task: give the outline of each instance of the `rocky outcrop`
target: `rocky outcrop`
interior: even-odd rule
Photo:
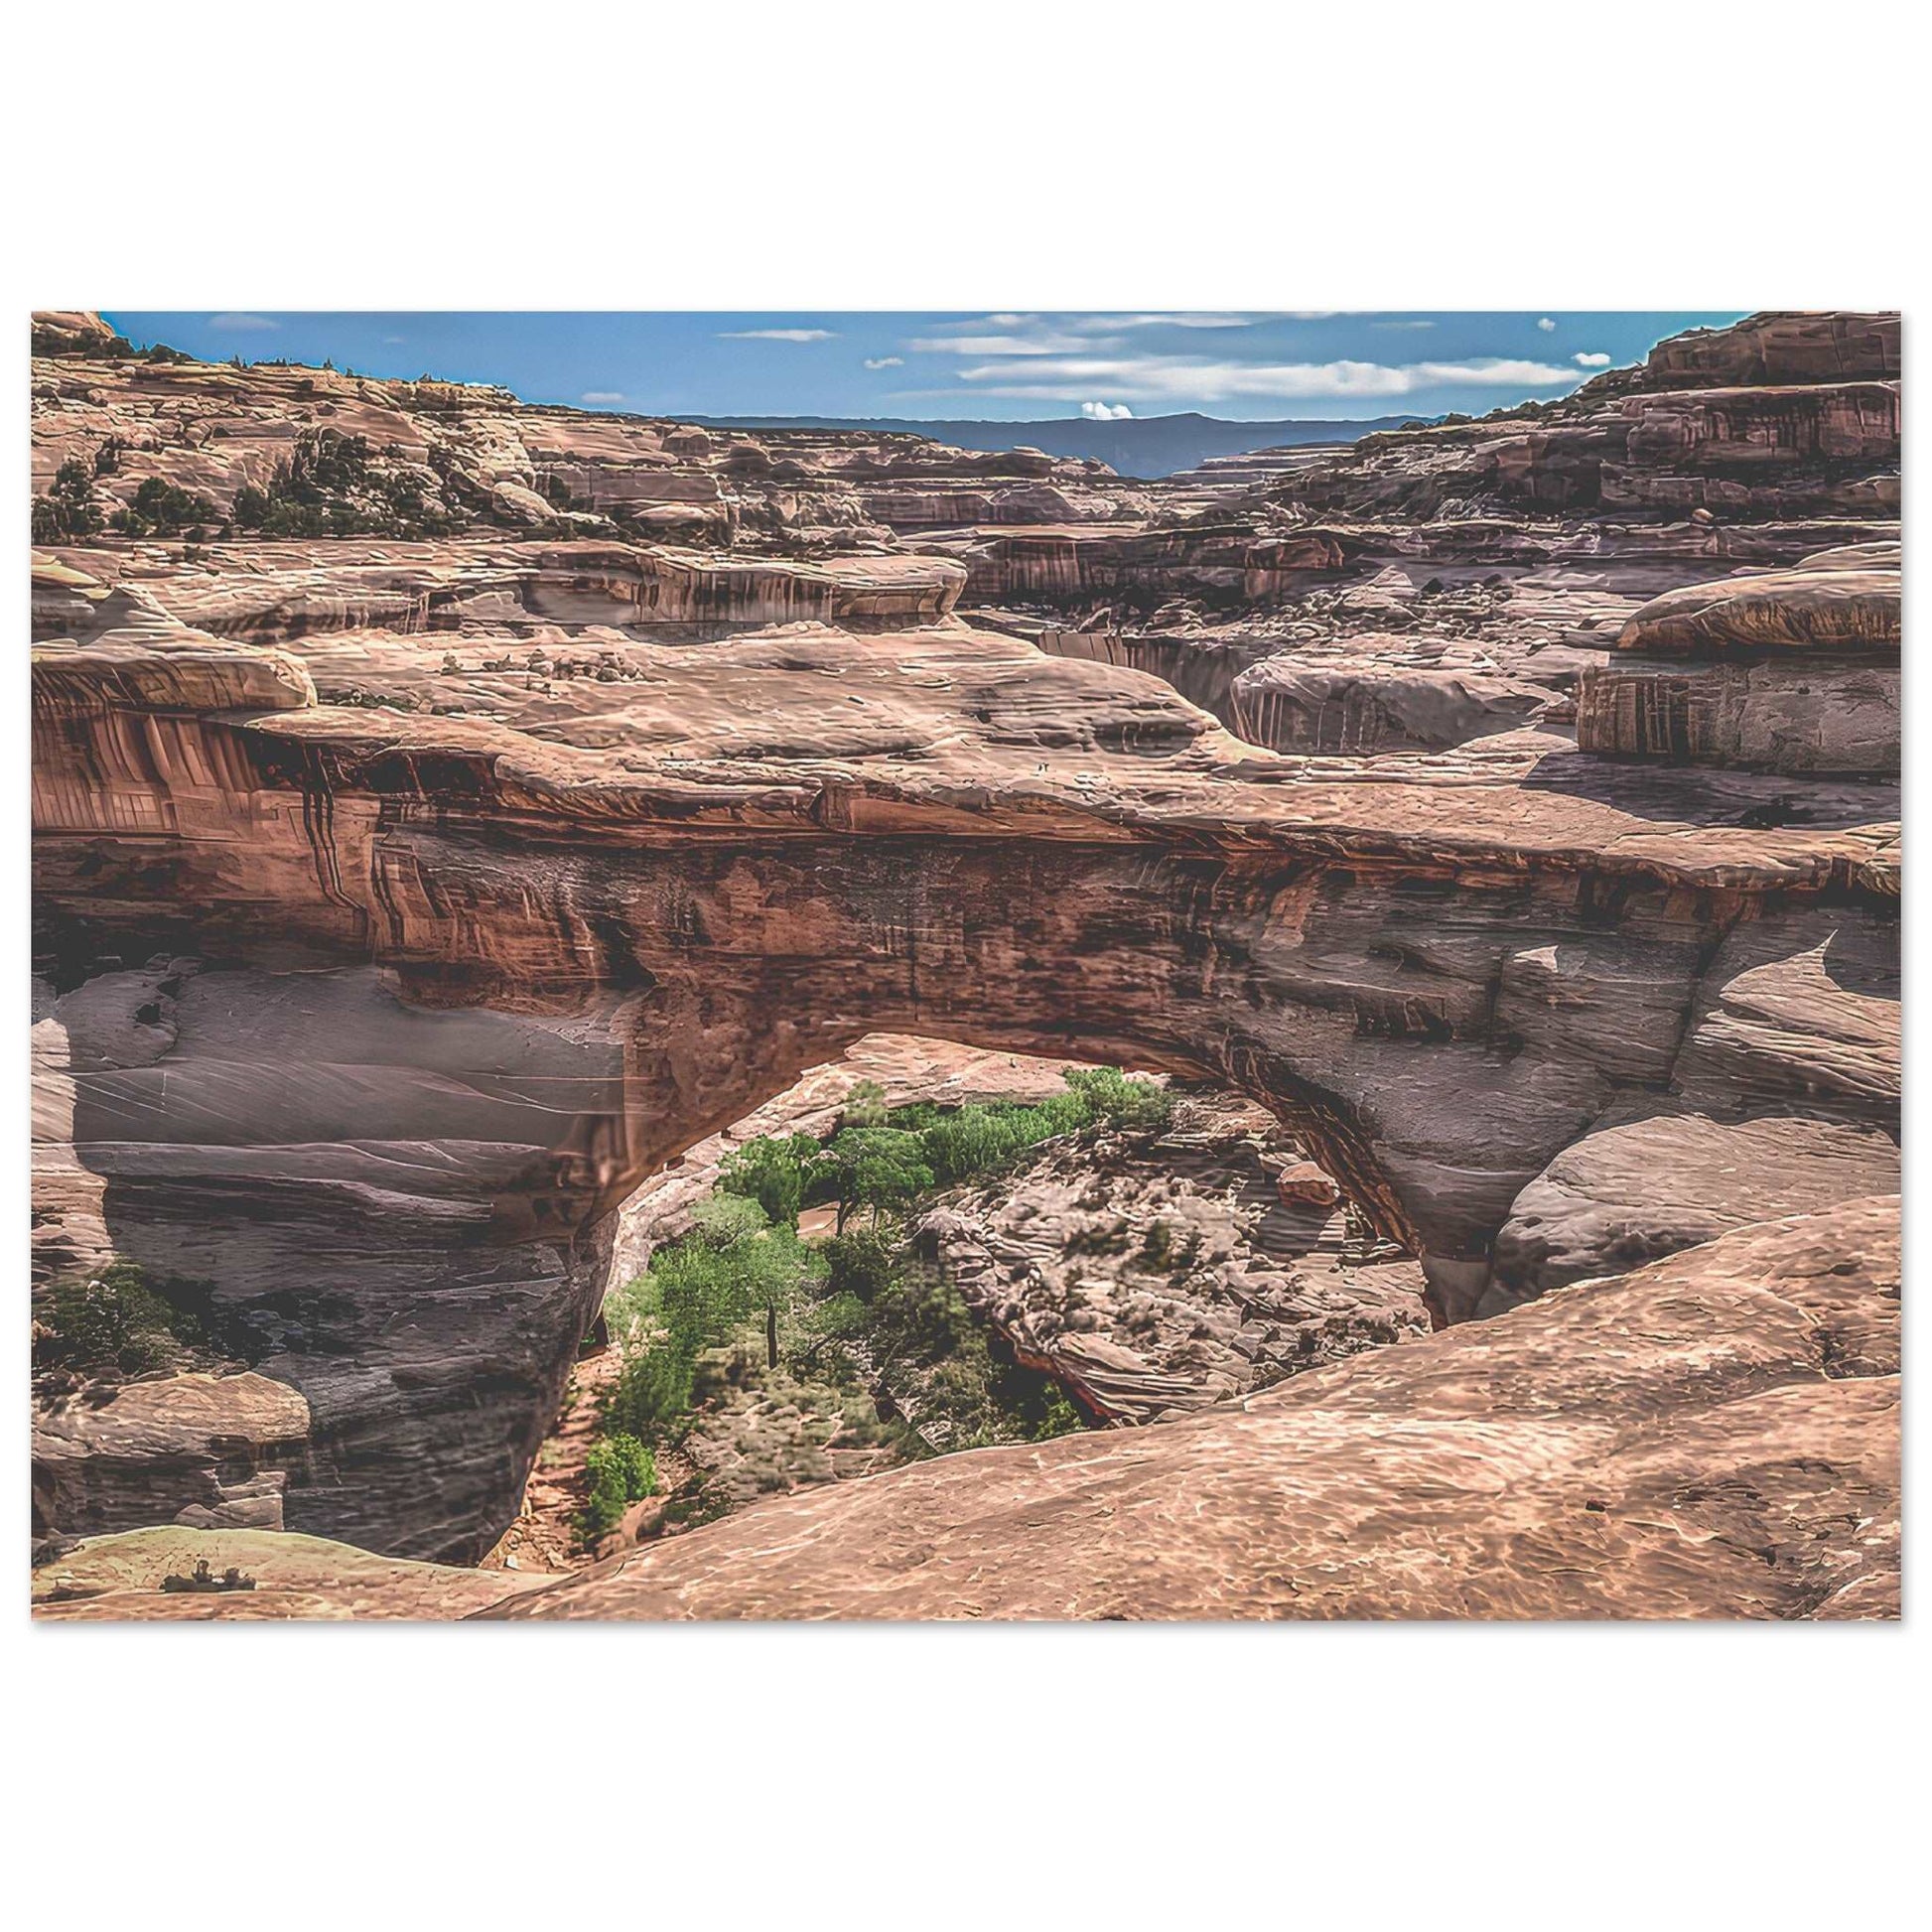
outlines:
[[[1715,655],[1728,650],[1897,654],[1901,640],[1901,577],[1897,568],[1801,567],[1784,572],[1736,577],[1682,589],[1653,600],[1627,621],[1618,638],[1618,648],[1656,654]]]
[[[1869,550],[1856,550],[1783,571],[1734,577],[1665,593],[1633,614],[1618,633],[1616,653],[1581,678],[1578,703],[1578,741],[1585,750],[1614,757],[1660,759],[1805,775],[1894,775],[1902,762],[1901,574]]]
[[[44,646],[39,689],[39,906],[52,983],[79,991],[154,955],[203,962],[171,995],[137,973],[121,998],[158,1009],[158,1040],[132,1065],[109,1028],[76,1087],[72,1163],[106,1179],[105,1220],[118,1250],[164,1274],[207,1280],[264,1350],[253,1365],[303,1390],[341,1480],[288,1504],[290,1520],[408,1553],[465,1555],[502,1526],[603,1282],[616,1207],[656,1165],[880,1025],[1078,1057],[1132,1059],[1241,1086],[1284,1111],[1387,1231],[1463,1294],[1520,1189],[1630,1087],[1664,1082],[1710,949],[1740,915],[1833,891],[1869,902],[1890,879],[1886,795],[1814,789],[1781,831],[1738,826],[1775,795],[1744,773],[1683,780],[1674,802],[1552,740],[1487,740],[1480,756],[1356,775],[1264,761],[1166,691],[956,626],[876,637],[794,628],[693,649],[625,643],[626,679],[543,691],[520,671],[445,670],[438,639],[362,635],[356,677],[367,692],[440,681],[465,711],[313,705],[301,655],[117,641]]]
[[[1101,463],[1019,452],[984,455],[886,432],[709,431],[650,418],[524,403],[500,387],[434,380],[398,381],[272,362],[207,365],[168,353],[137,353],[95,315],[48,313],[35,317],[33,491],[44,494],[63,464],[76,460],[90,472],[102,515],[128,510],[150,479],[209,502],[208,534],[229,523],[238,491],[272,489],[305,439],[340,438],[354,446],[349,473],[335,466],[306,525],[323,538],[363,531],[434,536],[541,529],[553,535],[618,533],[720,545],[890,543],[892,495],[871,506],[865,486],[892,481],[938,492],[979,491],[987,514],[941,518],[953,522],[1094,516],[1141,504]]]
[[[985,532],[947,550],[967,566],[967,604],[1018,600],[1052,605],[1104,596],[1150,603],[1180,591],[1224,604],[1267,602],[1306,585],[1313,575],[1338,569],[1344,559],[1340,545],[1323,531],[1299,531],[1281,535],[1259,534],[1251,528],[1192,525],[1178,529],[1149,529],[1096,526],[1026,527],[1008,532]]]
[[[1171,1131],[1151,1145],[1049,1150],[993,1184],[953,1195],[917,1224],[914,1242],[1011,1344],[1021,1362],[1052,1373],[1094,1418],[1138,1423],[1170,1418],[1271,1386],[1282,1378],[1422,1332],[1421,1271],[1396,1250],[1354,1251],[1333,1183],[1279,1134],[1265,1112],[1187,1096]],[[1301,1174],[1295,1186],[1280,1184],[1292,1169]]]
[[[822,621],[855,630],[919,624],[950,613],[966,578],[960,566],[935,558],[854,556],[820,562],[700,555],[666,547],[588,542],[537,544],[470,540],[415,543],[343,540],[327,544],[253,542],[209,545],[190,562],[166,545],[69,549],[35,574],[36,634],[93,641],[182,630],[266,644],[366,629],[402,635],[434,631],[528,643],[621,641],[631,632],[689,642],[784,622]]]
[[[167,1520],[197,1528],[282,1529],[284,1489],[292,1467],[304,1475],[310,1418],[308,1403],[287,1384],[251,1373],[222,1376],[189,1373],[93,1391],[36,1415],[33,1432],[33,1512],[36,1533],[92,1536]]]
[[[1314,1371],[1261,1395],[1180,1421],[952,1458],[759,1504],[730,1520],[602,1566],[489,1612],[518,1617],[1322,1618],[1879,1617],[1899,1614],[1899,1266],[1895,1196],[1740,1230],[1631,1274],[1571,1287],[1507,1315]]]
[[[1760,315],[1722,332],[1695,332],[1660,345],[1643,371],[1611,371],[1559,402],[1525,405],[1473,423],[1378,432],[1328,464],[1295,472],[1280,488],[1314,511],[1437,516],[1449,505],[1515,505],[1531,510],[1673,516],[1699,511],[1755,519],[1812,515],[1896,516],[1899,502],[1898,317]]]
[[[1896,313],[1842,313],[1772,312],[1755,315],[1725,329],[1691,331],[1658,344],[1648,355],[1642,376],[1647,387],[1764,384],[1776,385],[1854,380],[1897,380],[1901,373],[1901,324]]]
[[[1366,653],[1353,661],[1303,661],[1289,655],[1270,659],[1241,673],[1233,684],[1233,729],[1249,742],[1285,752],[1354,754],[1443,749],[1553,720],[1567,711],[1566,699],[1551,687],[1485,672],[1389,665]]]
[[[56,1618],[332,1616],[934,1618],[1895,1618],[1900,1614],[1899,1259],[1896,1197],[1844,1203],[1818,1215],[1747,1227],[1630,1274],[1577,1285],[1499,1318],[1322,1368],[1261,1395],[1174,1422],[941,1458],[875,1477],[800,1491],[563,1579],[396,1563],[306,1537],[155,1529],[85,1544],[36,1573],[35,1616]],[[206,1557],[216,1576],[232,1564],[255,1583],[253,1590],[164,1593],[160,1581]]]
[[[1757,1219],[1819,1209],[1856,1193],[1892,1191],[1899,1185],[1900,1034],[1895,925],[1849,906],[1824,906],[1738,925],[1724,942],[1703,978],[1696,1009],[1673,1066],[1669,1093],[1621,1102],[1521,1193],[1496,1240],[1492,1277],[1470,1311],[1484,1313],[1610,1266],[1630,1266]]]

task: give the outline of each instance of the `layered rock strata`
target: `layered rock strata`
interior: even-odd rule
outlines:
[[[915,1226],[914,1242],[1013,1346],[1020,1361],[1054,1375],[1095,1419],[1136,1424],[1165,1420],[1271,1386],[1286,1377],[1423,1332],[1421,1271],[1393,1248],[1373,1253],[1351,1237],[1333,1182],[1279,1134],[1267,1113],[1204,1097],[1182,1098],[1173,1129],[1149,1146],[1047,1151],[995,1182],[951,1196]]]
[[[1902,726],[1900,667],[1902,588],[1896,550],[1863,546],[1810,559],[1792,570],[1725,579],[1668,593],[1636,611],[1619,631],[1615,654],[1580,680],[1578,738],[1583,749],[1608,756],[1725,765],[1799,775],[1891,776],[1900,769]]]
[[[285,1383],[250,1373],[221,1376],[192,1373],[135,1382],[37,1414],[33,1431],[33,1510],[36,1529],[82,1537],[170,1521],[198,1528],[283,1529],[283,1496],[292,1463],[304,1476],[310,1427],[308,1403]]]
[[[1899,1273],[1896,1196],[1743,1229],[1631,1274],[1578,1285],[1504,1317],[1359,1357],[1175,1423],[986,1450],[758,1503],[737,1516],[563,1579],[393,1562],[301,1536],[151,1530],[86,1543],[36,1574],[37,1618],[507,1615],[515,1618],[866,1617],[1894,1618],[1900,1613]],[[199,1560],[241,1569],[255,1588],[188,1595],[160,1587]]]
[[[1334,463],[1292,474],[1283,488],[1319,513],[1393,513],[1427,519],[1455,504],[1515,505],[1528,510],[1666,516],[1702,511],[1727,517],[1893,516],[1899,506],[1899,322],[1895,315],[1811,319],[1752,317],[1725,332],[1698,332],[1662,345],[1643,371],[1611,370],[1558,403],[1528,405],[1481,421],[1375,433]]]
[[[205,1280],[262,1349],[254,1365],[304,1391],[339,1484],[288,1504],[290,1520],[413,1555],[473,1554],[499,1532],[605,1278],[617,1206],[655,1166],[881,1025],[1080,1059],[1129,1060],[1241,1086],[1288,1116],[1390,1235],[1413,1247],[1457,1310],[1484,1292],[1490,1244],[1521,1188],[1629,1090],[1665,1090],[1708,956],[1737,922],[1796,917],[1823,897],[1883,917],[1894,866],[1886,793],[1815,786],[1781,830],[1749,827],[1778,794],[1750,773],[1678,774],[1675,795],[1534,735],[1356,773],[1247,752],[1161,686],[1050,659],[988,634],[939,624],[901,635],[785,629],[694,649],[625,644],[626,679],[534,689],[525,673],[441,667],[438,639],[361,634],[359,685],[486,690],[488,715],[318,705],[300,655],[206,642],[48,644],[38,670],[39,906],[56,1023],[92,1027],[75,1088],[71,1163],[105,1179],[104,1221],[118,1251],[164,1275]]]
[[[64,463],[76,460],[91,470],[104,513],[129,508],[149,479],[208,500],[218,522],[229,517],[238,491],[271,489],[303,438],[354,439],[368,466],[332,507],[361,521],[394,517],[450,534],[540,529],[556,534],[620,534],[751,547],[890,543],[893,529],[948,522],[1079,520],[1138,512],[1146,501],[1095,461],[1049,458],[1035,450],[986,454],[951,449],[905,433],[713,430],[631,415],[526,403],[500,387],[434,380],[400,381],[273,362],[213,364],[134,353],[98,317],[47,314],[35,318],[33,490],[45,493]]]

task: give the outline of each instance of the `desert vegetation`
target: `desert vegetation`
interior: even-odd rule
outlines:
[[[204,1366],[220,1355],[206,1310],[207,1285],[172,1281],[158,1285],[133,1262],[118,1258],[97,1270],[62,1279],[36,1291],[33,1300],[32,1356],[37,1386],[70,1386],[82,1381],[112,1381],[177,1369]]]
[[[723,1162],[717,1190],[693,1210],[689,1232],[657,1249],[645,1271],[607,1300],[605,1315],[622,1365],[605,1405],[587,1475],[582,1531],[587,1543],[610,1530],[630,1503],[656,1491],[660,1464],[680,1469],[663,1506],[667,1523],[706,1520],[760,1492],[836,1475],[841,1456],[872,1465],[1004,1442],[1040,1440],[1083,1427],[1084,1415],[1053,1378],[1019,1362],[918,1246],[918,1217],[948,1190],[995,1175],[1049,1140],[1108,1132],[1153,1135],[1170,1123],[1173,1101],[1164,1086],[1111,1069],[1067,1069],[1064,1088],[1035,1103],[888,1106],[871,1082],[855,1087],[829,1139],[801,1133],[749,1140]],[[833,1210],[833,1231],[819,1239],[800,1234],[799,1215],[814,1206]]]

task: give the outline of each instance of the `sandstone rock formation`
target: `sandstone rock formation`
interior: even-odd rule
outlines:
[[[310,1424],[309,1406],[292,1387],[251,1372],[226,1376],[188,1373],[126,1384],[95,1399],[69,1402],[36,1416],[33,1434],[34,1509],[37,1518],[69,1535],[95,1535],[169,1520],[198,1528],[282,1529],[287,1463],[305,1454]]]
[[[1630,1275],[1577,1285],[1506,1316],[1351,1360],[1177,1423],[936,1459],[909,1469],[786,1497],[562,1581],[513,1572],[465,1573],[379,1559],[307,1537],[153,1530],[86,1543],[36,1575],[37,1617],[353,1615],[570,1617],[1896,1617],[1899,1605],[1899,1268],[1895,1196],[1740,1230]],[[203,1556],[256,1580],[248,1592],[167,1595],[159,1582]]]
[[[1895,548],[1863,544],[1805,560],[1794,569],[1726,578],[1670,592],[1644,605],[1621,626],[1613,656],[1583,673],[1578,700],[1578,741],[1584,749],[1614,757],[1654,758],[1799,774],[1893,775],[1901,768],[1902,703],[1900,672],[1902,582]]]
[[[47,1273],[107,1252],[201,1283],[254,1374],[300,1392],[310,1423],[283,1495],[284,1521],[400,1556],[475,1559],[501,1531],[611,1271],[624,1200],[663,1164],[881,1028],[1056,1058],[1123,1061],[1240,1088],[1286,1121],[1383,1235],[1419,1258],[1436,1317],[1458,1319],[1717,1233],[1896,1186],[1897,791],[1872,728],[1813,730],[1788,684],[1779,723],[1642,732],[1568,733],[1621,635],[1651,600],[1747,564],[1758,578],[1895,536],[1896,391],[1862,374],[1785,389],[1591,386],[1551,418],[1368,440],[1186,523],[1140,515],[1102,476],[864,438],[795,447],[309,372],[136,364],[66,351],[36,364],[37,478],[116,437],[115,494],[150,474],[218,495],[274,476],[275,450],[327,421],[365,437],[382,477],[419,467],[442,483],[444,533],[171,542],[94,531],[36,560],[37,1248]],[[891,534],[865,492],[964,477],[1114,495],[1114,518]],[[1125,635],[1178,602],[1173,661],[1212,655],[1223,717],[1248,666],[1283,657],[1264,750],[1103,650],[1042,652],[1028,637]],[[604,500],[519,539],[484,483],[545,491]],[[1781,370],[1815,332],[1763,329],[1740,353]],[[1786,626],[1824,657],[1816,619],[1753,617],[1754,639]],[[1709,645],[1708,664],[1763,679],[1767,661]],[[1806,608],[1851,608],[1814,561]],[[624,506],[706,513],[674,533]]]
[[[1699,332],[1658,346],[1643,371],[1609,370],[1561,402],[1527,405],[1478,422],[1377,433],[1335,464],[1296,472],[1285,485],[1301,499],[1324,511],[1390,510],[1428,519],[1451,505],[1512,503],[1537,509],[1648,514],[1703,511],[1757,517],[1897,514],[1899,325],[1896,315],[1830,317],[1755,316],[1726,331]]]
[[[520,529],[786,546],[889,542],[895,525],[1110,516],[1143,503],[1099,463],[1015,452],[992,455],[947,449],[911,435],[816,431],[708,432],[655,419],[525,403],[501,388],[431,379],[403,383],[275,362],[211,365],[133,353],[96,316],[45,314],[35,317],[33,485],[38,494],[72,458],[92,469],[103,508],[128,509],[149,478],[207,498],[221,522],[241,489],[270,490],[306,437],[358,440],[367,472],[345,479],[319,535],[377,529],[428,536]]]
[[[1048,1370],[1096,1417],[1137,1424],[1170,1419],[1423,1331],[1420,1270],[1397,1252],[1355,1252],[1331,1181],[1279,1134],[1267,1113],[1211,1097],[1181,1099],[1173,1128],[1151,1146],[1084,1151],[1050,1148],[1013,1173],[950,1198],[919,1223],[914,1238],[1028,1364]]]
[[[1898,1614],[1898,1252],[1895,1196],[1740,1230],[1630,1275],[1577,1285],[1505,1316],[1344,1362],[1179,1422],[964,1455],[779,1500],[515,1599],[490,1613],[524,1617],[1872,1617]]]

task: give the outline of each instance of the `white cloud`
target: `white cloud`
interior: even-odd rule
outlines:
[[[1090,351],[1101,345],[1081,334],[1041,330],[1028,335],[1006,334],[971,336],[948,335],[913,339],[904,345],[910,350],[928,353],[949,353],[980,356],[1038,356],[1058,353]]]
[[[1536,326],[1539,330],[1546,333],[1553,333],[1559,327],[1554,319],[1547,317],[1539,318]]]
[[[1371,321],[1369,327],[1380,330],[1407,331],[1430,330],[1437,325],[1431,320],[1422,320],[1389,319]]]
[[[244,333],[276,331],[281,325],[272,318],[246,312],[222,312],[210,316],[207,323],[210,328],[226,333]]]
[[[1575,353],[1572,359],[1579,365],[1586,368],[1600,368],[1609,366],[1612,360],[1610,353],[1595,351],[1583,351]]]
[[[389,335],[382,338],[382,344],[390,345],[397,345],[405,344],[407,340],[403,335]]]
[[[622,392],[595,390],[584,392],[580,398],[583,403],[589,405],[606,405],[620,403],[625,399]]]
[[[1270,319],[1267,315],[1206,312],[1157,312],[1112,315],[1097,314],[1080,319],[1068,325],[1080,334],[1106,334],[1115,330],[1160,327],[1214,330],[1246,328]]]
[[[1131,419],[1134,413],[1126,404],[1110,405],[1104,401],[1083,401],[1080,406],[1083,417],[1098,421],[1122,420]]]
[[[775,328],[719,333],[719,340],[761,340],[803,344],[809,344],[833,339],[835,332],[820,329],[798,328]]]
[[[902,366],[904,358],[895,355],[864,358],[864,367],[870,371]]]
[[[986,394],[1008,398],[1076,401],[1100,388],[1135,401],[1222,401],[1240,398],[1308,399],[1400,396],[1435,387],[1469,386],[1530,390],[1566,387],[1579,380],[1574,369],[1531,360],[1499,358],[1391,364],[1354,360],[1308,363],[1264,364],[1178,356],[1147,355],[1115,357],[1034,357],[1021,364],[1009,360],[980,363],[957,371],[958,377]]]
[[[908,342],[904,346],[919,352],[982,355],[1036,355],[1084,352],[1118,345],[1118,332],[1158,328],[1192,330],[1241,330],[1272,319],[1269,315],[1204,312],[1107,312],[1054,316],[1004,313],[934,325],[932,333]]]

